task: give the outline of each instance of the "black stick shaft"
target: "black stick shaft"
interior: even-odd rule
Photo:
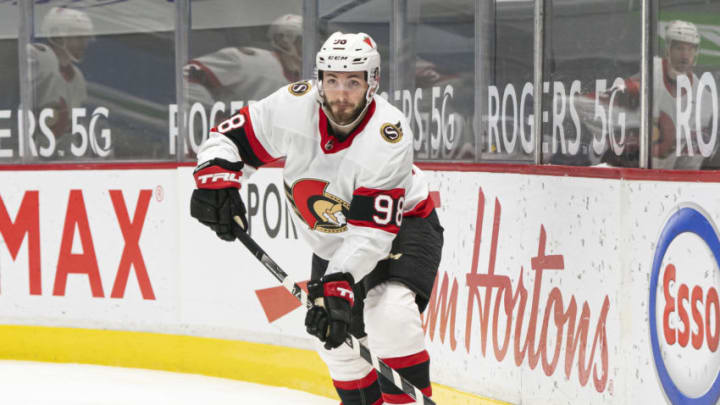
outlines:
[[[436,405],[434,401],[423,394],[421,390],[405,379],[376,356],[371,353],[369,349],[353,336],[348,333],[345,343],[376,369],[381,374],[393,383],[406,394],[415,400],[417,404],[428,405]],[[314,304],[308,300],[307,294],[280,268],[254,240],[251,236],[246,233],[242,233],[238,238],[243,244],[275,277],[280,283],[308,309],[313,307]],[[235,222],[239,221],[238,217]]]

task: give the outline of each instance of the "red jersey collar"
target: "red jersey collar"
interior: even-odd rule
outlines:
[[[341,141],[329,133],[328,130],[329,124],[328,119],[323,110],[322,107],[319,107],[319,120],[320,146],[323,152],[327,154],[338,152],[350,146],[355,138],[365,127],[374,113],[376,106],[375,100],[373,100],[369,106],[364,118],[361,121],[350,134],[346,137],[344,141]]]

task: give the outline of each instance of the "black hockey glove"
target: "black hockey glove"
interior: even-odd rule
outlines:
[[[305,324],[308,333],[317,337],[325,343],[324,347],[329,350],[340,346],[346,340],[351,320],[351,309],[354,304],[353,277],[348,273],[335,273],[324,276],[321,280],[313,280],[308,283],[308,298],[316,305],[306,313]]]
[[[231,162],[221,159],[214,159],[198,166],[194,172],[197,188],[192,194],[190,206],[191,216],[208,226],[222,239],[228,241],[234,241],[240,232],[245,232],[247,228],[246,209],[239,193],[243,162]],[[241,219],[242,225],[238,225],[234,219],[235,215]]]

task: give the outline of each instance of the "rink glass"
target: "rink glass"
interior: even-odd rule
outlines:
[[[415,160],[429,162],[547,164],[604,167],[646,167],[694,170],[719,168],[718,144],[720,76],[720,2],[663,0],[373,0],[361,2],[322,0],[265,1],[235,0],[125,0],[72,1],[60,0],[45,2],[0,2],[0,164],[115,162],[192,162],[210,128],[239,108],[269,94],[274,89],[298,78],[312,79],[315,52],[334,30],[372,34],[383,58],[379,93],[403,111],[414,136]],[[692,80],[708,97],[692,94],[701,114],[687,109],[670,127],[653,104],[648,108],[647,161],[641,160],[641,83],[642,32],[648,29],[648,64],[666,55],[665,27],[677,18],[697,25],[700,37]],[[287,70],[272,53],[277,51],[270,32],[274,22],[286,14],[300,18],[302,35],[294,42],[294,74],[279,77],[272,72]],[[199,86],[185,75],[192,61],[214,61],[225,65],[228,74],[216,77],[220,86]],[[55,6],[85,14],[91,28],[81,22],[50,30],[44,20]],[[61,70],[57,67],[62,61],[55,50],[65,48],[78,56]],[[83,79],[71,95],[65,76]],[[534,88],[540,89],[542,110],[535,114]],[[643,3],[650,9],[650,24],[642,25]],[[238,76],[259,85],[235,85]],[[534,54],[536,40],[542,43],[543,53]],[[536,21],[537,6],[543,6],[542,20]],[[29,119],[20,120],[23,102]],[[542,69],[541,79],[535,84],[536,69]],[[659,139],[668,147],[658,153]],[[194,75],[207,83],[210,76]],[[534,129],[537,113],[542,124]],[[275,58],[275,63],[263,62],[263,58]]]

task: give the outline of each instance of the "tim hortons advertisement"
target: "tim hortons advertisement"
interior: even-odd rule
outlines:
[[[423,322],[431,349],[434,380],[514,403],[585,403],[615,403],[620,340],[617,287],[622,278],[620,260],[619,183],[615,181],[480,173],[474,175],[432,172],[433,182],[442,197],[440,216],[445,230],[445,249],[434,292]]]

